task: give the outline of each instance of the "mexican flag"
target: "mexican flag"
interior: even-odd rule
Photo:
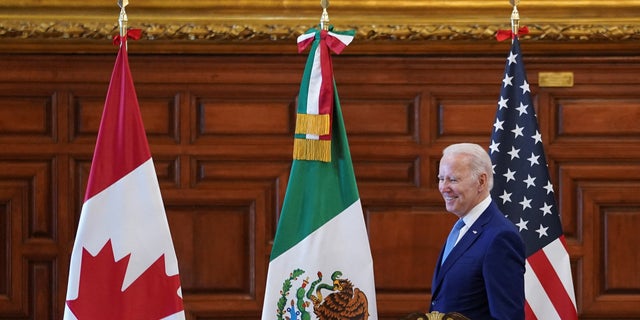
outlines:
[[[177,261],[156,174],[145,133],[129,67],[125,37],[117,38],[120,46],[106,98],[75,241],[71,256],[64,320],[83,319],[99,320],[116,319],[185,319]],[[140,34],[131,29],[127,35],[134,38]]]
[[[338,97],[333,77],[329,50],[339,54],[353,38],[353,33],[336,33],[330,30],[312,29],[298,38],[300,51],[309,46],[311,50],[302,79],[299,97],[293,160],[290,176],[271,254],[262,314],[262,320],[305,319],[377,319],[377,311],[372,259],[364,220]]]

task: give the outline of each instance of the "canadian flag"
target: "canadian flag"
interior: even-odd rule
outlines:
[[[185,319],[177,261],[155,170],[151,156],[129,67],[125,38],[120,47],[108,90],[73,250],[71,256],[64,319],[89,319],[93,320],[110,319]]]

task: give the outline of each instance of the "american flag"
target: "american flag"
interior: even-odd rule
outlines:
[[[577,312],[569,258],[547,165],[541,138],[517,36],[513,38],[511,50],[507,60],[489,149],[494,171],[494,186],[492,190],[492,196],[502,211],[518,228],[526,246],[525,296],[526,300],[525,311],[526,319],[577,319]]]

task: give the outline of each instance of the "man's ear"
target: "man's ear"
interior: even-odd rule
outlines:
[[[488,187],[488,177],[486,173],[481,173],[478,178],[479,185],[478,187],[478,191],[481,192],[487,189]]]

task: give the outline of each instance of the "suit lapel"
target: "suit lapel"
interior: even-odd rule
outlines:
[[[435,294],[441,283],[444,277],[449,270],[462,255],[467,251],[483,232],[485,226],[491,219],[493,215],[489,212],[493,212],[497,208],[492,201],[489,206],[480,216],[459,241],[449,254],[448,258],[441,264],[443,250],[441,250],[436,269],[433,284],[432,293]]]

